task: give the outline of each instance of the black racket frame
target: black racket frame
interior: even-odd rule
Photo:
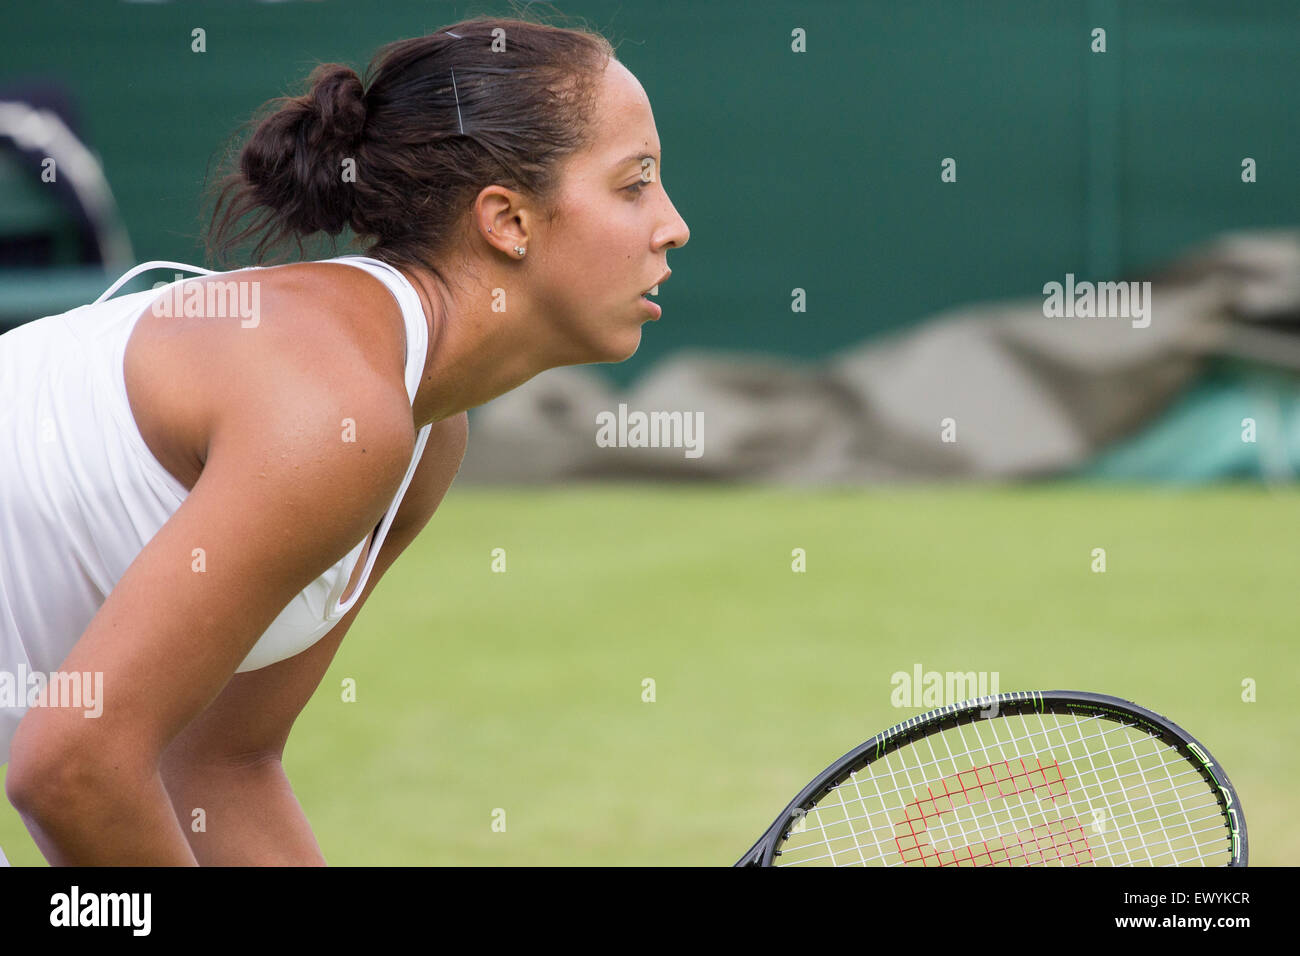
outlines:
[[[874,736],[827,767],[790,802],[759,840],[735,863],[735,867],[772,866],[780,853],[778,845],[789,836],[789,827],[821,798],[859,769],[912,742],[941,731],[983,719],[996,719],[1007,714],[1048,713],[1088,714],[1139,727],[1174,748],[1197,769],[1216,795],[1233,848],[1229,866],[1248,866],[1248,836],[1240,800],[1225,771],[1204,745],[1174,722],[1135,703],[1112,696],[1084,691],[1053,690],[1049,691],[1020,691],[980,697],[949,705],[909,719]]]

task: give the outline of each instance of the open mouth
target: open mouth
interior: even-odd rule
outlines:
[[[651,292],[644,293],[640,296],[640,300],[650,313],[653,319],[658,319],[662,314],[662,310],[660,306],[652,300],[652,296],[657,295],[657,285]]]
[[[652,318],[657,319],[661,316],[662,310],[660,306],[651,300],[659,294],[660,285],[671,275],[671,271],[664,274],[652,287],[641,294],[640,299],[644,303],[651,314]]]

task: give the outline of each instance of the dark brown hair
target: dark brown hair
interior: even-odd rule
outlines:
[[[443,28],[430,35],[390,43],[375,53],[363,81],[349,65],[324,63],[311,72],[306,94],[272,100],[261,109],[251,138],[225,160],[232,169],[216,183],[217,196],[206,238],[209,259],[221,263],[241,241],[261,235],[250,256],[255,264],[289,237],[295,238],[301,259],[304,238],[322,232],[334,238],[347,229],[370,243],[364,254],[393,265],[422,266],[445,278],[435,264],[458,241],[458,228],[480,189],[495,183],[526,193],[554,218],[561,160],[589,145],[599,75],[615,51],[601,34],[519,19],[476,17]],[[249,213],[255,217],[240,230],[235,227]],[[350,160],[355,182],[344,178]]]

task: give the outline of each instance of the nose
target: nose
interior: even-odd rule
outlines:
[[[689,241],[690,231],[688,226],[678,212],[665,190],[663,194],[668,203],[670,214],[670,220],[661,232],[659,245],[669,248],[679,248],[683,246]]]

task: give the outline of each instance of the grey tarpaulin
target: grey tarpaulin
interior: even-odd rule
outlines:
[[[595,478],[768,480],[799,484],[944,479],[1001,479],[1047,475],[1081,465],[1105,445],[1138,431],[1193,382],[1210,356],[1235,355],[1300,369],[1300,230],[1229,233],[1150,273],[1123,279],[1151,282],[1151,322],[1143,329],[1124,317],[1050,318],[1043,315],[1043,297],[956,307],[897,334],[875,338],[819,363],[733,352],[685,350],[661,362],[625,391],[615,390],[595,368],[555,368],[471,412],[470,444],[458,481],[472,483],[536,483]],[[616,414],[621,402],[629,412],[673,411],[702,415],[701,455],[689,458],[680,447],[599,447],[596,438],[599,413]],[[941,441],[944,419],[951,419],[956,441]]]

